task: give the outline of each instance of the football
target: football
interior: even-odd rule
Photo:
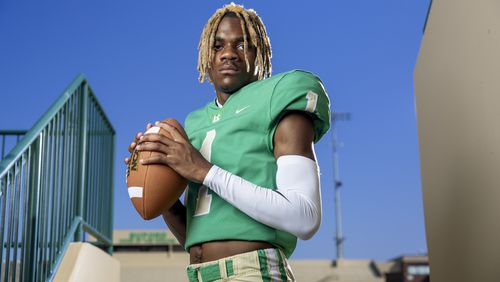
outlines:
[[[169,208],[176,202],[183,192],[187,185],[188,181],[168,166],[159,164],[143,165],[139,163],[140,159],[144,159],[160,153],[149,151],[140,151],[134,150],[128,164],[126,180],[128,188],[128,192],[133,205],[143,219],[148,220],[155,218],[161,214],[164,210]],[[167,119],[163,121],[173,126],[187,139],[187,135],[181,125],[174,119]],[[145,134],[158,133],[170,138],[172,138],[168,132],[160,127],[154,126],[146,131]]]

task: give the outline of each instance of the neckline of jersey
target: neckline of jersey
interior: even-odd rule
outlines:
[[[249,88],[250,86],[258,84],[260,82],[266,81],[266,80],[270,78],[271,77],[261,80],[257,80],[250,83],[242,87],[238,90],[229,96],[222,107],[218,107],[216,103],[212,102],[210,103],[210,107],[216,110],[222,110],[225,108],[227,108],[228,103],[233,100],[232,98],[239,93],[245,89]],[[214,98],[217,99],[217,98],[218,97]]]

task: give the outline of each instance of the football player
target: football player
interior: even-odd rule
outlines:
[[[295,281],[287,259],[292,254],[298,238],[306,240],[312,237],[319,228],[321,220],[321,202],[319,172],[313,145],[326,133],[330,124],[329,99],[319,78],[308,72],[295,70],[271,76],[271,48],[265,27],[256,12],[231,3],[216,11],[204,26],[199,45],[198,69],[201,83],[207,78],[214,85],[216,97],[203,107],[189,114],[185,121],[185,127],[189,140],[185,139],[175,128],[165,123],[157,122],[156,126],[162,127],[172,135],[172,140],[156,133],[145,135],[138,133],[128,151],[139,150],[156,151],[162,154],[141,161],[142,165],[161,164],[168,165],[190,181],[185,197],[185,205],[179,201],[163,213],[163,218],[173,233],[190,254],[190,264],[186,270],[190,281]]]

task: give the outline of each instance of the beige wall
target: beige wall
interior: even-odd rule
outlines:
[[[415,91],[418,122],[425,220],[432,282],[488,281],[500,282],[500,0],[435,0],[430,13],[415,72]]]
[[[63,258],[62,262],[57,271],[54,281],[57,282],[86,282],[90,281],[95,282],[120,282],[120,262],[103,251],[89,243],[71,243]]]

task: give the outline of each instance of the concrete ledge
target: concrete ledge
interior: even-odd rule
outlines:
[[[97,282],[101,281],[106,282],[120,282],[120,265],[119,261],[112,257],[110,255],[89,243],[78,243],[71,243],[68,249],[56,274],[54,281],[57,282],[81,282],[93,281]]]

